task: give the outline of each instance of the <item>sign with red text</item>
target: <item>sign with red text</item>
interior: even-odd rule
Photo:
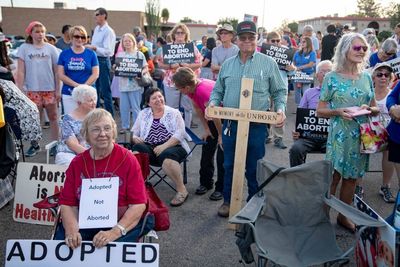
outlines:
[[[34,208],[32,204],[61,191],[66,177],[65,176],[66,166],[59,166],[61,165],[33,163],[21,162],[18,164],[13,214],[13,218],[15,221],[29,223],[47,225],[53,225],[54,217],[49,209],[42,209]]]
[[[97,266],[95,267],[124,266],[159,267],[159,244],[151,243],[137,243],[115,242],[108,243],[104,248],[97,248],[89,241],[83,241],[79,247],[73,250],[68,247],[64,241],[56,240],[8,240],[7,243],[5,259],[5,267],[41,267],[46,266],[69,267]]]

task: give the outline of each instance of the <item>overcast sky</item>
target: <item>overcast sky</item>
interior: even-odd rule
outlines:
[[[281,25],[283,20],[295,21],[308,18],[338,14],[340,16],[355,13],[357,8],[357,0],[307,0],[303,1],[295,0],[286,0],[281,1],[273,0],[247,0],[243,1],[223,0],[160,0],[160,4],[161,8],[168,8],[171,22],[177,22],[185,16],[211,24],[216,24],[220,18],[229,17],[233,17],[243,21],[244,14],[249,14],[258,16],[258,26],[263,26],[270,30]],[[94,9],[101,6],[111,10],[135,10],[144,11],[145,5],[145,0],[60,0],[57,2],[66,2],[68,8],[85,7],[89,9]],[[53,1],[49,0],[0,0],[0,6],[11,6],[11,1],[14,3],[14,7],[30,7],[53,8]],[[376,0],[384,6],[386,6],[390,3],[399,0]]]

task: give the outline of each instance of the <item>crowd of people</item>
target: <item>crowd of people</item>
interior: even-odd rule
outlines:
[[[335,25],[329,25],[324,36],[321,32],[315,33],[311,25],[304,26],[300,38],[286,29],[282,32],[272,31],[258,37],[256,25],[251,21],[240,22],[235,28],[228,24],[221,25],[214,36],[203,36],[200,44],[193,46],[194,62],[169,64],[163,60],[163,45],[186,45],[192,43],[188,27],[182,23],[176,24],[165,38],[149,33],[149,39],[140,27],[135,27],[132,33],[124,33],[120,41],[116,43],[116,34],[107,21],[107,9],[97,8],[94,14],[96,26],[90,39],[84,26],[62,26],[62,37],[58,40],[47,34],[45,25],[38,21],[31,22],[25,30],[27,40],[19,49],[16,82],[10,74],[14,65],[3,50],[4,36],[0,35],[1,64],[0,79],[12,80],[6,86],[0,83],[3,90],[21,90],[37,107],[43,126],[46,116],[50,123],[51,139],[60,141],[56,151],[56,164],[68,166],[65,185],[60,200],[64,226],[56,238],[65,239],[69,247],[76,248],[82,240],[92,240],[97,248],[115,240],[124,240],[125,235],[136,234],[141,225],[147,202],[143,180],[136,157],[115,143],[119,134],[126,134],[134,145],[131,151],[148,154],[152,165],[160,166],[175,184],[177,192],[170,202],[170,206],[180,206],[187,200],[189,193],[183,181],[180,165],[189,152],[185,128],[197,127],[192,118],[195,110],[202,125],[202,138],[208,143],[203,146],[199,169],[199,184],[194,194],[202,195],[213,189],[210,199],[216,201],[223,200],[217,214],[222,217],[229,217],[238,121],[205,118],[206,108],[217,106],[239,108],[241,80],[244,76],[254,80],[251,110],[276,111],[281,119],[273,126],[250,122],[247,155],[245,166],[249,200],[259,188],[256,177],[257,160],[266,156],[266,145],[273,137],[274,145],[282,150],[287,148],[283,141],[287,109],[287,96],[294,89],[296,107],[316,110],[317,116],[331,119],[327,139],[306,139],[296,131],[292,132],[293,144],[289,152],[290,167],[304,164],[307,153],[317,150],[326,152],[326,159],[331,161],[334,169],[330,192],[335,195],[340,182],[340,199],[350,205],[355,192],[362,196],[362,178],[368,169],[369,156],[360,152],[360,135],[359,124],[369,120],[368,115],[353,119],[349,108],[354,107],[367,110],[371,116],[382,115],[389,134],[388,151],[383,152],[382,163],[383,168],[382,187],[378,190],[388,204],[394,202],[390,182],[395,170],[400,180],[400,85],[395,78],[394,69],[387,62],[400,57],[400,24],[396,25],[393,36],[380,44],[373,29],[366,29],[363,33],[345,32],[339,35]],[[115,177],[119,177],[118,224],[96,231],[82,231],[78,225],[81,179]],[[293,59],[286,65],[279,64],[266,53],[271,46],[293,50]],[[39,138],[33,138],[25,156],[34,157],[40,149]],[[354,232],[356,225],[340,213],[337,218],[338,224]],[[122,74],[120,62],[134,62],[137,67],[130,75]],[[297,81],[291,80],[297,72],[312,79]],[[217,181],[213,181],[215,152],[217,160]],[[118,110],[121,124],[118,128],[114,120]],[[146,84],[151,75],[155,83]],[[127,172],[138,173],[131,177]]]

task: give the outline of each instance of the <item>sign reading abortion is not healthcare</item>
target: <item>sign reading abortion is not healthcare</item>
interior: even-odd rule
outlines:
[[[189,42],[191,43],[179,44],[169,44],[165,45],[162,47],[163,51],[163,60],[164,64],[187,63],[194,63],[195,60],[194,47],[193,43]]]
[[[297,108],[296,115],[296,129],[295,131],[300,133],[300,138],[313,139],[327,139],[328,134],[328,130],[330,121],[326,118],[320,118],[316,117],[316,109]]]
[[[105,247],[97,249],[91,241],[83,241],[79,247],[73,250],[68,247],[63,240],[7,240],[5,267],[38,267],[47,266],[68,267],[72,266],[76,267],[91,266],[101,267],[116,266],[130,266],[155,267],[159,267],[159,244],[114,242],[108,243]]]

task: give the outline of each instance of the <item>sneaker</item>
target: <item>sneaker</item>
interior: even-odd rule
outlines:
[[[229,217],[229,213],[230,205],[229,203],[224,202],[220,207],[218,210],[218,215],[221,217],[225,217],[223,218]]]
[[[50,122],[45,122],[43,126],[42,127],[43,129],[47,129],[50,128]]]
[[[393,203],[395,202],[395,198],[392,194],[390,187],[386,186],[381,186],[379,192],[379,193],[383,198],[383,200],[387,203]]]
[[[363,199],[364,195],[364,191],[362,187],[363,186],[356,185],[355,190],[355,194],[361,199]]]
[[[278,138],[274,140],[274,145],[279,148],[281,149],[285,149],[288,147],[283,143],[282,138]]]
[[[36,147],[31,145],[29,149],[25,152],[25,156],[28,157],[32,157],[36,155],[40,150],[40,146],[38,146]]]

